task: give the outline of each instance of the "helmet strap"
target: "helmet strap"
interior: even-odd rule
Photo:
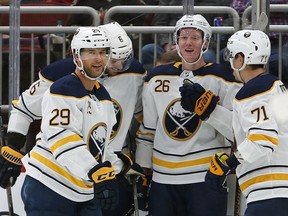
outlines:
[[[188,62],[182,55],[179,48],[178,43],[176,43],[176,47],[178,54],[183,60],[185,63],[192,65],[196,64],[201,58],[203,55],[208,49],[209,42],[208,41],[207,47],[203,52],[203,46],[204,48],[205,40],[202,44],[201,49],[201,51],[197,60],[193,62]]]

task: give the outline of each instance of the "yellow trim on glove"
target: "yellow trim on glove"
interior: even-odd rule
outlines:
[[[103,182],[103,181],[115,179],[115,173],[113,165],[112,167],[103,167],[99,169],[95,172],[91,176],[94,182],[97,183]]]
[[[224,175],[224,172],[221,167],[216,160],[216,156],[215,154],[212,158],[209,168],[210,172],[218,176],[220,176]],[[217,153],[217,156],[219,160],[223,163],[225,163],[225,162],[228,158],[229,157],[226,153],[220,152],[221,153]]]
[[[4,158],[8,161],[16,165],[22,166],[22,164],[21,160],[23,157],[24,156],[20,153],[14,150],[8,146],[3,146],[1,149],[1,154],[3,157]]]
[[[195,106],[195,113],[199,116],[201,116],[205,111],[210,104],[212,100],[215,95],[212,91],[208,90],[206,90],[197,100]]]

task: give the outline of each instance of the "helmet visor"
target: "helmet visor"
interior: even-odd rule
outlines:
[[[122,72],[128,70],[128,69],[133,61],[133,56],[132,52],[129,56],[123,59],[116,59],[111,57],[108,63],[108,70],[112,71],[113,72]]]
[[[80,50],[80,55],[82,60],[88,60],[96,58],[104,58],[108,59],[109,53],[109,48],[84,48]]]
[[[229,62],[231,58],[232,60],[234,57],[233,52],[231,51],[226,47],[223,53],[223,57],[224,61],[225,61]]]

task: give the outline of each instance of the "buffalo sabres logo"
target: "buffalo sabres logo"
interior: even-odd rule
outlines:
[[[201,122],[198,116],[193,112],[187,111],[183,109],[180,103],[180,98],[173,100],[168,106],[163,117],[163,126],[166,133],[169,137],[175,140],[187,140],[191,138],[197,131],[199,128],[201,124]]]
[[[119,103],[114,99],[112,99],[113,104],[117,122],[115,124],[112,129],[111,133],[111,137],[109,138],[113,139],[117,134],[121,126],[122,120],[122,109]]]
[[[107,133],[107,128],[106,124],[102,122],[97,124],[90,130],[88,138],[88,149],[91,153],[96,159],[96,160],[100,160],[101,155],[103,155],[104,147],[106,139]]]

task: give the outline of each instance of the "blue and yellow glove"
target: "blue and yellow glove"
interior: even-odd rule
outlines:
[[[20,174],[21,172],[22,164],[21,160],[23,157],[23,155],[19,150],[12,146],[4,146],[0,148],[0,187],[4,188],[4,189],[15,184],[17,178]]]
[[[109,161],[105,161],[105,162],[98,164],[89,171],[88,175],[90,179],[94,182],[94,200],[97,205],[101,208],[109,210],[114,210],[119,201],[119,190],[114,169],[114,168]]]
[[[128,155],[121,153],[117,153],[118,158],[121,159],[124,165],[123,166],[121,173],[125,175],[134,175],[138,176],[145,177],[144,171],[143,170],[140,165],[132,161],[130,157]]]
[[[219,97],[215,95],[212,91],[208,90],[205,90],[200,84],[196,83],[194,83],[188,79],[185,79],[183,83],[182,87],[178,88],[181,94],[181,105],[184,109],[189,111],[194,112],[199,116],[201,120],[205,120],[209,118],[210,115],[214,110],[219,100]]]
[[[221,152],[216,154],[212,157],[210,164],[210,165],[205,177],[205,181],[209,187],[210,187],[213,189],[223,191],[227,191],[226,184],[227,176],[231,171],[230,167],[227,165],[226,161],[229,157],[229,155],[225,153]]]

